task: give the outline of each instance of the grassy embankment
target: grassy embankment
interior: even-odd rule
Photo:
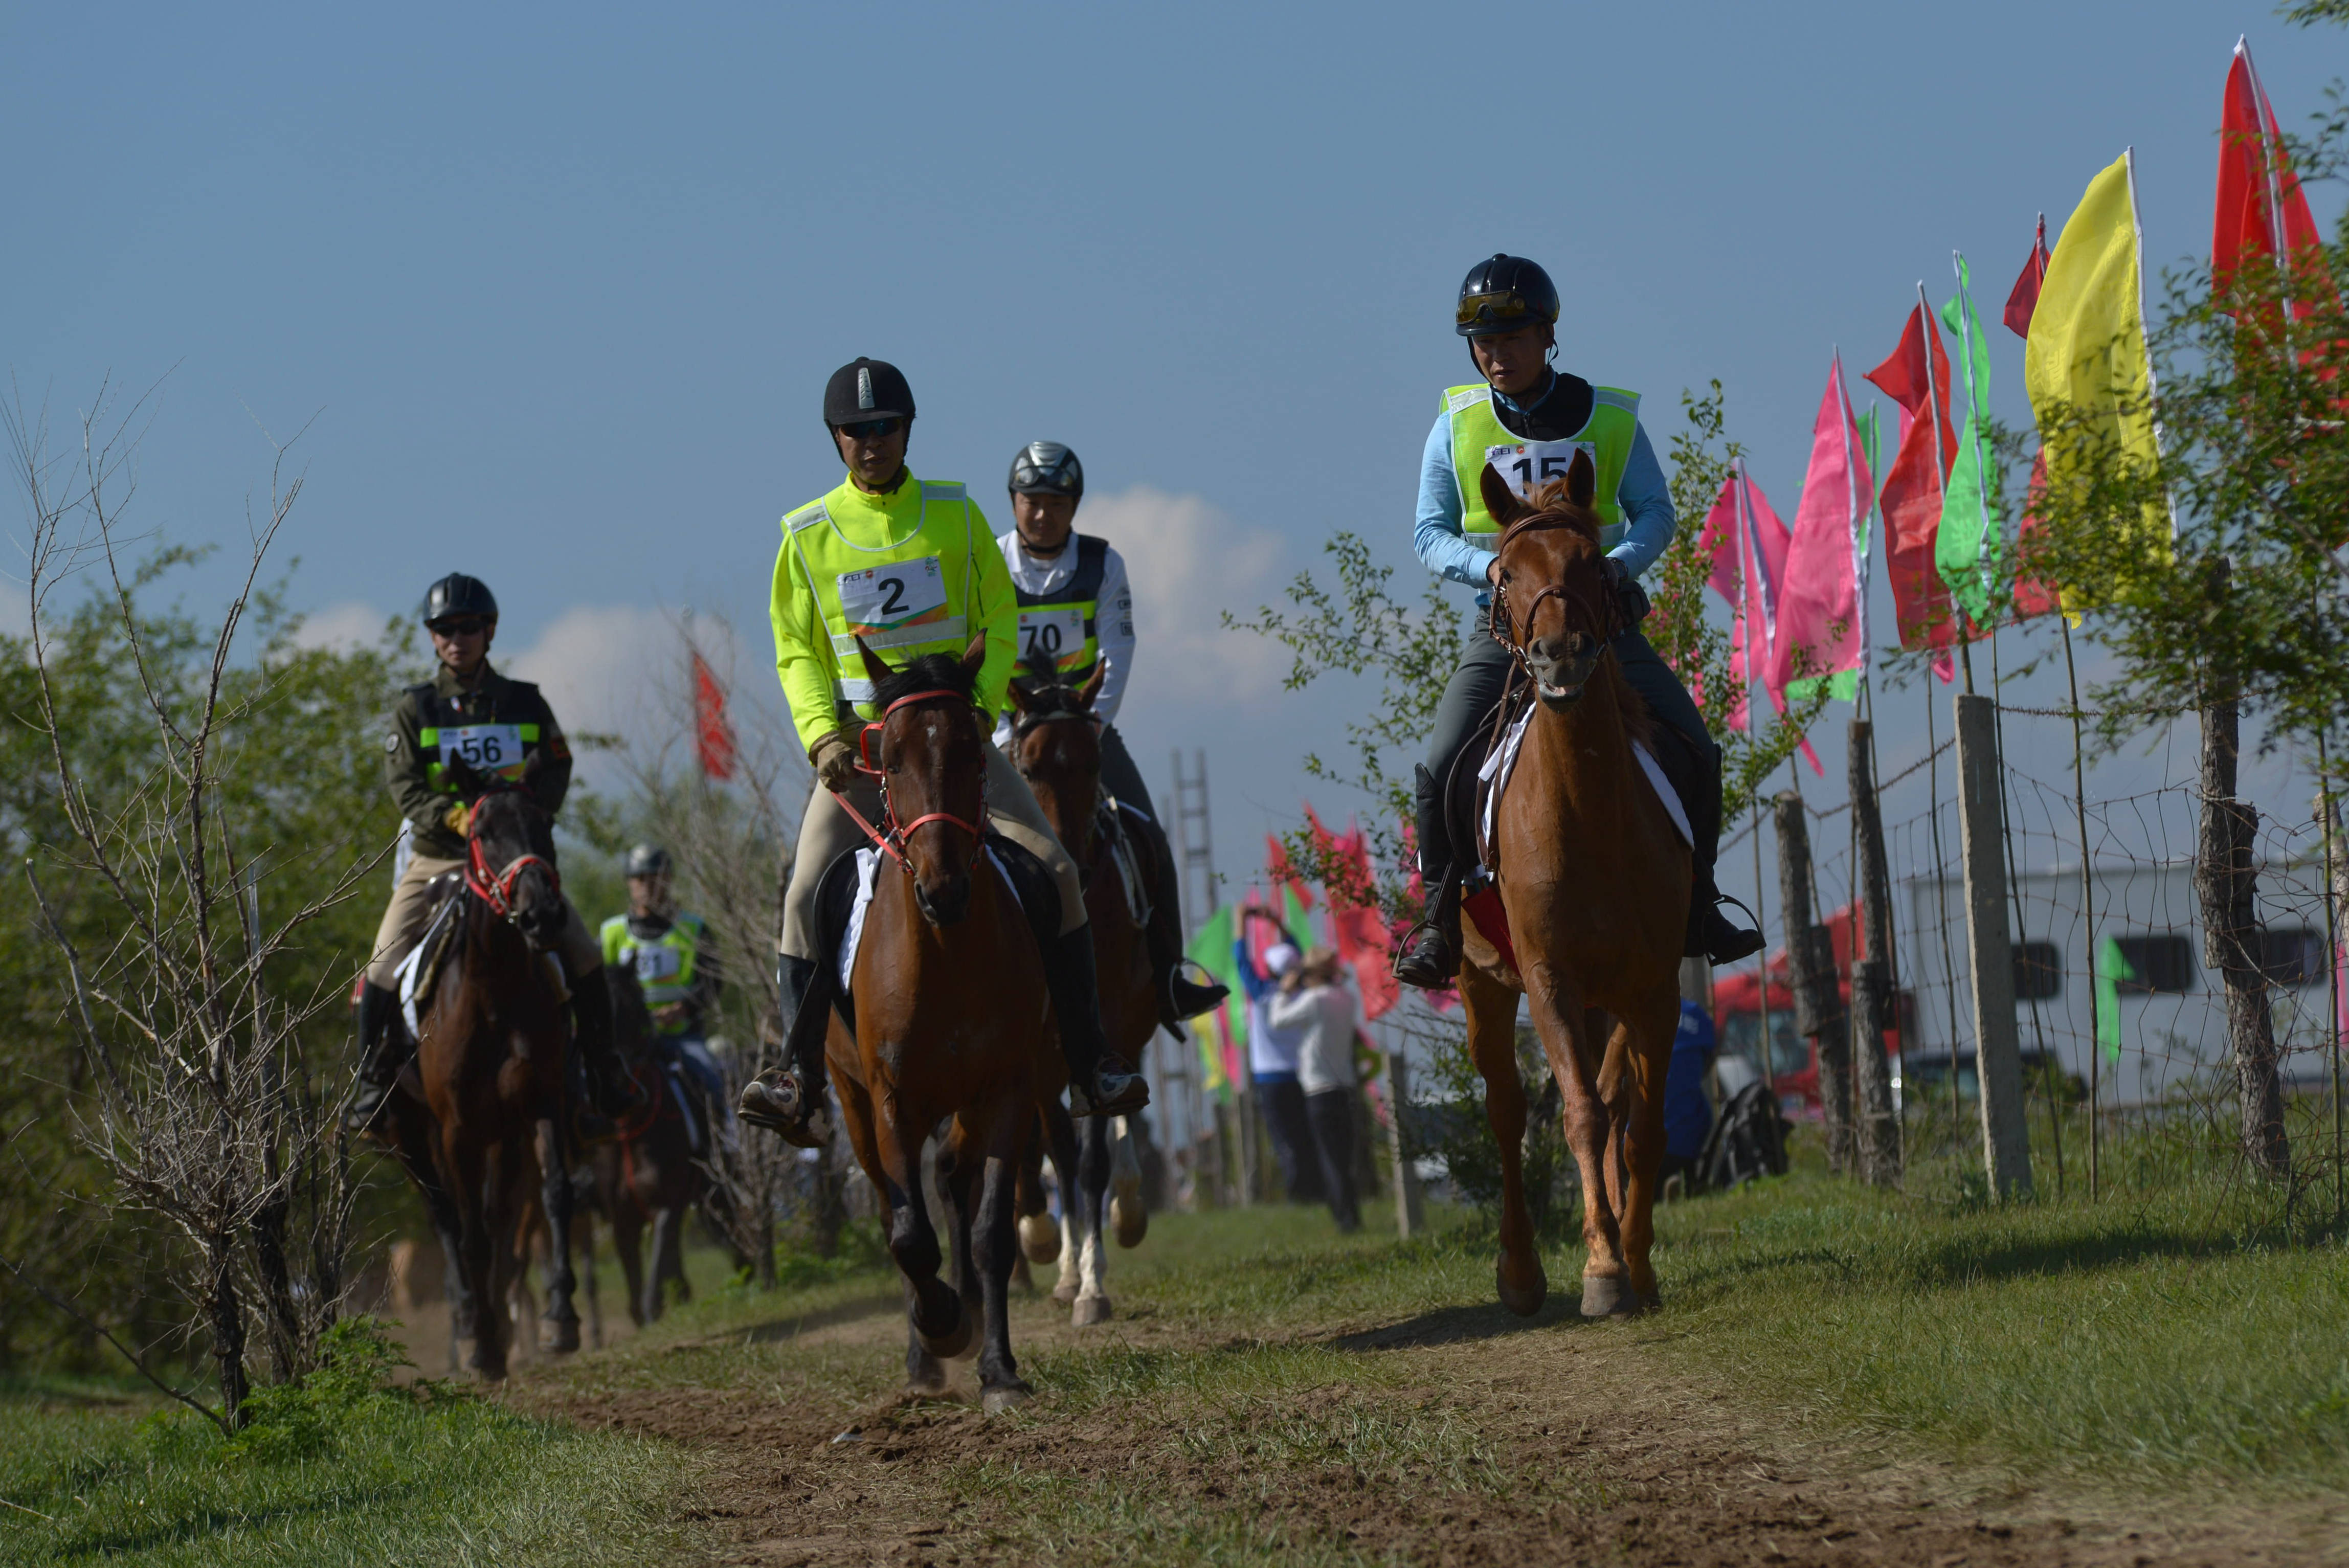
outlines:
[[[1660,1216],[1667,1316],[1635,1324],[1584,1326],[1571,1318],[1576,1249],[1551,1248],[1552,1305],[1529,1324],[1491,1307],[1491,1242],[1471,1223],[1398,1245],[1373,1213],[1361,1236],[1335,1239],[1319,1212],[1284,1210],[1159,1217],[1144,1249],[1119,1256],[1112,1283],[1122,1323],[1081,1336],[1049,1332],[1049,1301],[1020,1307],[1023,1371],[1044,1395],[1017,1423],[1118,1419],[1167,1465],[1229,1467],[1230,1494],[1210,1509],[1155,1489],[1148,1462],[1115,1475],[969,1459],[940,1480],[950,1496],[1023,1496],[1019,1538],[1040,1550],[1113,1532],[1140,1558],[1272,1550],[1282,1488],[1336,1463],[1412,1495],[1542,1494],[1572,1507],[1604,1481],[1567,1466],[1526,1467],[1479,1430],[1475,1411],[1443,1396],[1439,1356],[1484,1340],[1503,1356],[1516,1335],[1577,1336],[1830,1437],[1882,1438],[1909,1452],[2144,1495],[2186,1481],[2257,1494],[2349,1492],[2349,1261],[2337,1243],[2285,1246],[2221,1188],[2183,1187],[2163,1197],[1996,1209],[1864,1191],[1806,1169],[1760,1190],[1672,1205]],[[234,1456],[186,1420],[142,1428],[104,1408],[20,1394],[0,1408],[0,1497],[57,1522],[0,1509],[0,1554],[64,1562],[110,1553],[157,1562],[201,1561],[233,1531],[243,1562],[394,1561],[403,1542],[513,1561],[597,1561],[598,1543],[673,1530],[692,1465],[673,1449],[547,1426],[476,1401],[398,1408],[307,1457]],[[706,1387],[856,1421],[884,1404],[902,1376],[894,1279],[875,1267],[771,1296],[730,1294],[681,1310],[640,1339],[550,1374],[573,1400],[630,1387]],[[1400,1349],[1347,1336],[1410,1323]],[[870,1333],[799,1332],[859,1320]]]

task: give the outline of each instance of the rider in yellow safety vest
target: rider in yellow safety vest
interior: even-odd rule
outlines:
[[[1151,901],[1146,935],[1161,1021],[1171,1029],[1223,1002],[1228,990],[1184,962],[1179,878],[1166,835],[1156,820],[1150,795],[1114,722],[1131,671],[1134,637],[1133,602],[1123,560],[1104,538],[1073,532],[1073,521],[1083,493],[1084,472],[1074,452],[1058,442],[1036,441],[1019,449],[1008,479],[1015,527],[998,538],[1017,595],[1022,668],[1049,659],[1061,680],[1080,686],[1107,661],[1092,707],[1100,742],[1102,787],[1111,798],[1142,814],[1125,830],[1138,833],[1153,861],[1159,895]],[[1008,747],[1012,727],[1008,713],[997,729],[997,745]]]
[[[717,1120],[730,1117],[722,1072],[707,1041],[723,984],[719,955],[702,916],[677,909],[672,892],[672,865],[666,849],[643,843],[631,850],[625,863],[629,909],[603,922],[599,934],[606,965],[626,965],[636,976],[654,1029],[656,1046],[672,1055],[695,1078]]]
[[[904,463],[915,407],[909,386],[895,366],[863,357],[833,373],[823,395],[823,421],[848,474],[835,490],[784,517],[770,599],[779,676],[817,779],[794,849],[779,948],[778,983],[786,1035],[784,1065],[746,1086],[739,1103],[743,1119],[807,1147],[829,1137],[823,1109],[823,1039],[839,978],[818,961],[815,898],[825,868],[864,841],[842,799],[870,820],[879,818],[882,794],[857,771],[854,726],[875,716],[856,642],[897,665],[931,652],[959,655],[974,636],[987,645],[975,696],[989,727],[1003,706],[1015,656],[1017,606],[999,549],[961,483],[917,480]],[[1021,779],[990,741],[985,744],[988,810],[992,828],[1040,858],[1061,891],[1061,929],[1041,954],[1078,1113],[1126,1114],[1147,1103],[1147,1083],[1104,1059],[1090,931],[1076,869]]]

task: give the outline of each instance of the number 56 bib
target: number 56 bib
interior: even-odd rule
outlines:
[[[868,637],[947,620],[947,591],[939,557],[933,555],[839,575],[836,580],[838,594],[851,634]]]

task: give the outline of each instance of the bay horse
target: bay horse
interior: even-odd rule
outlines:
[[[1081,686],[1065,683],[1044,655],[1025,685],[1015,679],[1009,694],[1015,711],[1010,758],[1084,877],[1106,1049],[1120,1067],[1134,1071],[1160,1022],[1143,911],[1151,899],[1173,896],[1173,891],[1151,886],[1154,858],[1143,851],[1122,861],[1107,835],[1097,830],[1101,818],[1101,746],[1092,706],[1108,671],[1104,658]],[[1081,1327],[1108,1320],[1112,1307],[1104,1289],[1103,1222],[1113,1162],[1131,1174],[1132,1197],[1121,1191],[1119,1239],[1127,1247],[1139,1243],[1147,1220],[1139,1200],[1138,1171],[1122,1118],[1071,1118],[1056,1095],[1040,1109],[1061,1192],[1061,1233],[1056,1249],[1040,1234],[1027,1251],[1031,1263],[1060,1258],[1062,1276],[1053,1295],[1071,1307],[1072,1325]],[[1129,895],[1128,866],[1139,873],[1139,899]],[[1040,1188],[1021,1204],[1040,1203]]]
[[[529,792],[527,769],[520,788],[486,785],[478,776],[460,777],[462,793],[484,787],[471,812],[463,886],[456,894],[455,930],[434,989],[420,1011],[414,1058],[402,1071],[386,1119],[393,1149],[422,1195],[447,1254],[452,1339],[471,1339],[470,1368],[483,1380],[501,1380],[508,1372],[504,1305],[527,1259],[527,1216],[535,1182],[550,1251],[540,1347],[567,1353],[580,1346],[570,1234],[573,1202],[563,1109],[570,1036],[566,990],[554,953],[565,920],[549,818]]]
[[[1586,1259],[1579,1311],[1587,1317],[1630,1315],[1660,1305],[1651,1261],[1652,1208],[1663,1151],[1663,1089],[1680,1006],[1678,978],[1691,886],[1690,851],[1633,751],[1651,722],[1609,647],[1628,623],[1604,567],[1590,459],[1578,452],[1567,474],[1522,500],[1488,464],[1481,478],[1481,495],[1501,530],[1491,626],[1533,684],[1534,707],[1516,762],[1497,806],[1492,854],[1515,962],[1468,921],[1460,981],[1470,1051],[1485,1084],[1487,1117],[1499,1147],[1503,1181],[1497,1293],[1512,1312],[1531,1315],[1547,1293],[1524,1190],[1521,1154],[1526,1109],[1513,1039],[1521,991],[1563,1100],[1565,1135],[1580,1171]]]
[[[592,1161],[601,1208],[612,1229],[615,1249],[626,1277],[630,1317],[639,1328],[663,1315],[667,1285],[674,1282],[682,1300],[692,1294],[683,1268],[682,1240],[686,1217],[700,1203],[713,1197],[709,1172],[694,1159],[694,1137],[688,1118],[708,1118],[707,1103],[686,1103],[677,1078],[656,1047],[656,1031],[636,975],[628,965],[607,965],[604,971],[611,998],[616,1047],[643,1098],[639,1108],[616,1124],[613,1137],[594,1149]],[[644,1254],[644,1232],[650,1228],[649,1259]]]
[[[909,1330],[908,1386],[920,1392],[944,1388],[942,1361],[968,1354],[976,1335],[983,1409],[997,1414],[1030,1397],[1009,1346],[1006,1293],[1014,1263],[1013,1189],[1044,1098],[1065,1086],[1038,939],[985,840],[988,734],[973,698],[986,641],[974,637],[962,657],[924,655],[896,671],[858,641],[881,719],[863,731],[860,758],[881,779],[885,820],[864,829],[882,852],[849,978],[854,1029],[832,1014],[825,1057],[852,1148],[887,1209],[887,1246],[905,1280]],[[921,1152],[926,1137],[951,1118],[939,1151],[938,1175],[955,1211],[949,1225],[956,1287],[940,1280],[941,1248],[922,1192]]]

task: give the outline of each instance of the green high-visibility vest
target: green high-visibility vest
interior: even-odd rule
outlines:
[[[599,929],[605,965],[628,964],[635,972],[648,1008],[693,1000],[696,958],[706,928],[699,916],[679,913],[658,939],[648,943],[632,934],[626,915],[611,916]]]
[[[832,493],[783,519],[789,547],[798,554],[831,637],[835,700],[854,706],[862,717],[872,720],[872,688],[857,651],[857,637],[897,668],[927,653],[962,654],[975,631],[978,585],[975,552],[998,548],[992,536],[984,531],[961,482],[914,480],[921,488],[916,526],[896,542],[873,547],[853,544],[833,521],[828,508],[850,489],[846,481]]]
[[[444,779],[444,763],[450,758],[461,758],[479,773],[518,782],[523,777],[529,755],[539,748],[541,727],[533,723],[513,724],[485,723],[454,727],[421,726],[418,738],[419,750],[440,759],[427,761],[427,787],[454,795],[457,787]]]
[[[1520,495],[1528,496],[1541,484],[1566,475],[1576,449],[1588,452],[1595,469],[1593,510],[1602,519],[1601,547],[1610,549],[1622,541],[1627,528],[1616,496],[1637,434],[1639,394],[1619,388],[1595,386],[1592,410],[1584,427],[1572,437],[1552,441],[1530,441],[1509,431],[1493,411],[1491,387],[1483,383],[1446,389],[1443,406],[1450,423],[1454,470],[1462,503],[1464,536],[1487,551],[1495,547],[1499,531],[1482,498],[1481,474],[1489,462]]]

